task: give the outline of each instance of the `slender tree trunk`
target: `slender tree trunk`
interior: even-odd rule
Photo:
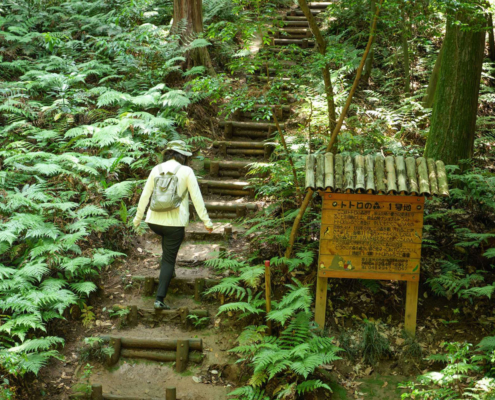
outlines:
[[[174,0],[173,21],[172,32],[180,34],[182,44],[186,46],[192,42],[199,34],[203,33],[203,25],[202,0]],[[189,68],[193,66],[204,66],[210,74],[215,75],[211,60],[208,51],[206,47],[190,49],[187,55],[186,67]]]
[[[333,87],[331,80],[331,69],[329,64],[326,64],[322,69],[322,73],[324,82],[327,104],[329,123],[329,130],[331,133],[334,129],[336,124],[336,116]],[[298,0],[299,5],[307,19],[311,30],[315,38],[318,50],[320,54],[325,55],[327,44],[320,31],[317,23],[309,8],[306,0]]]
[[[488,36],[489,52],[489,56],[492,61],[495,61],[495,42],[494,35],[493,18],[491,13],[489,14],[488,15]]]
[[[374,41],[377,21],[379,16],[380,11],[384,0],[380,0],[379,5],[373,19],[373,23],[368,42],[362,57],[360,64],[357,69],[355,79],[353,85],[350,90],[349,94],[343,109],[340,115],[335,128],[331,136],[326,150],[327,152],[331,151],[337,140],[337,137],[340,131],[346,115],[350,106],[354,94],[356,90],[361,77],[365,62]]]
[[[423,100],[423,107],[427,108],[431,108],[433,106],[436,89],[438,81],[441,63],[443,50],[443,44],[442,44],[432,71],[430,76],[426,94]]]
[[[446,36],[443,45],[439,78],[435,95],[430,131],[427,142],[424,156],[442,160],[447,164],[456,164],[462,159],[468,159],[472,157],[474,144],[476,119],[478,107],[478,98],[485,44],[485,31],[481,28],[487,24],[470,14],[460,12],[455,15],[448,15],[447,20]],[[460,26],[456,21],[460,21],[464,26]]]
[[[408,26],[406,20],[407,16],[403,4],[401,8],[402,30],[401,35],[403,55],[404,73],[404,90],[406,95],[409,96],[410,94],[410,68],[409,57],[408,36],[409,38]]]
[[[370,78],[371,75],[374,56],[374,42],[371,47],[370,52],[366,60],[363,72],[363,76],[362,78],[364,82],[368,82]],[[371,15],[372,15],[370,23],[370,29],[372,29],[373,19],[374,14],[375,16],[376,10],[376,4],[375,0],[371,0]]]

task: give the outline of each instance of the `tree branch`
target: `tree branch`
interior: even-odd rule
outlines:
[[[355,79],[352,87],[350,91],[345,105],[340,115],[339,119],[335,128],[332,134],[326,150],[328,153],[334,145],[335,141],[336,143],[337,136],[341,129],[344,120],[351,103],[354,94],[356,90],[360,80],[362,72],[365,62],[374,40],[377,22],[379,14],[384,0],[380,0],[380,3],[374,16],[373,23],[368,42],[365,51],[363,55],[359,66],[357,70]]]

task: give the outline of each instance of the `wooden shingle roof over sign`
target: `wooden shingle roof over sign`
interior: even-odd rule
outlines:
[[[306,156],[306,180],[305,187],[315,190],[328,190],[333,192],[350,193],[360,193],[394,195],[427,196],[449,196],[447,177],[444,163],[440,160],[436,161],[430,158],[394,156],[383,157],[381,154],[364,156],[360,155],[346,155],[328,153]]]

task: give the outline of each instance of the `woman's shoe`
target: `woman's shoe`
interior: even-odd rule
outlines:
[[[166,304],[163,302],[157,300],[154,304],[154,308],[157,310],[170,310],[170,307]]]

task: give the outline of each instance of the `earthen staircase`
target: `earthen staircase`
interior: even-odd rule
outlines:
[[[217,305],[203,303],[202,291],[218,282],[220,278],[202,264],[206,260],[226,249],[242,235],[243,230],[236,223],[259,210],[260,204],[254,200],[254,191],[246,177],[250,164],[267,162],[272,154],[277,127],[273,119],[261,121],[255,119],[258,109],[270,107],[282,129],[292,110],[290,100],[291,80],[269,65],[264,65],[258,73],[245,76],[246,85],[255,88],[277,79],[287,94],[285,104],[257,105],[247,112],[238,110],[228,119],[220,121],[224,139],[214,142],[204,165],[205,169],[199,181],[209,215],[215,220],[213,233],[208,235],[201,222],[193,222],[186,228],[186,239],[179,254],[176,271],[167,300],[174,310],[157,312],[153,310],[153,296],[158,278],[158,257],[151,258],[151,262],[119,277],[122,285],[132,286],[130,293],[122,294],[123,299],[112,305],[113,294],[106,301],[113,312],[127,308],[129,312],[123,319],[125,330],[103,334],[102,339],[115,351],[107,361],[107,366],[120,365],[116,371],[101,367],[91,379],[90,398],[98,400],[115,400],[174,399],[215,400],[227,399],[228,388],[212,385],[202,385],[196,390],[197,382],[226,383],[220,376],[222,372],[229,375],[228,368],[235,362],[226,352],[236,339],[235,326],[221,326],[226,338],[212,339],[218,332],[218,319],[214,327],[192,332],[192,321],[216,315]],[[272,44],[260,50],[280,55],[280,65],[293,66],[301,55],[294,51],[294,45],[307,51],[315,45],[307,20],[300,9],[294,8],[280,16],[284,23],[274,24]],[[159,255],[161,251],[158,240],[150,236],[140,240],[144,263],[145,256]],[[195,368],[195,379],[175,373],[193,368],[191,363],[203,363],[203,373]],[[323,12],[331,3],[309,3],[313,16]],[[149,360],[155,364],[141,364],[135,360]],[[175,361],[175,372],[173,368],[162,362]],[[296,59],[291,59],[286,54],[294,54]],[[230,376],[230,381],[235,381],[236,376]],[[77,393],[74,398],[84,396]]]

